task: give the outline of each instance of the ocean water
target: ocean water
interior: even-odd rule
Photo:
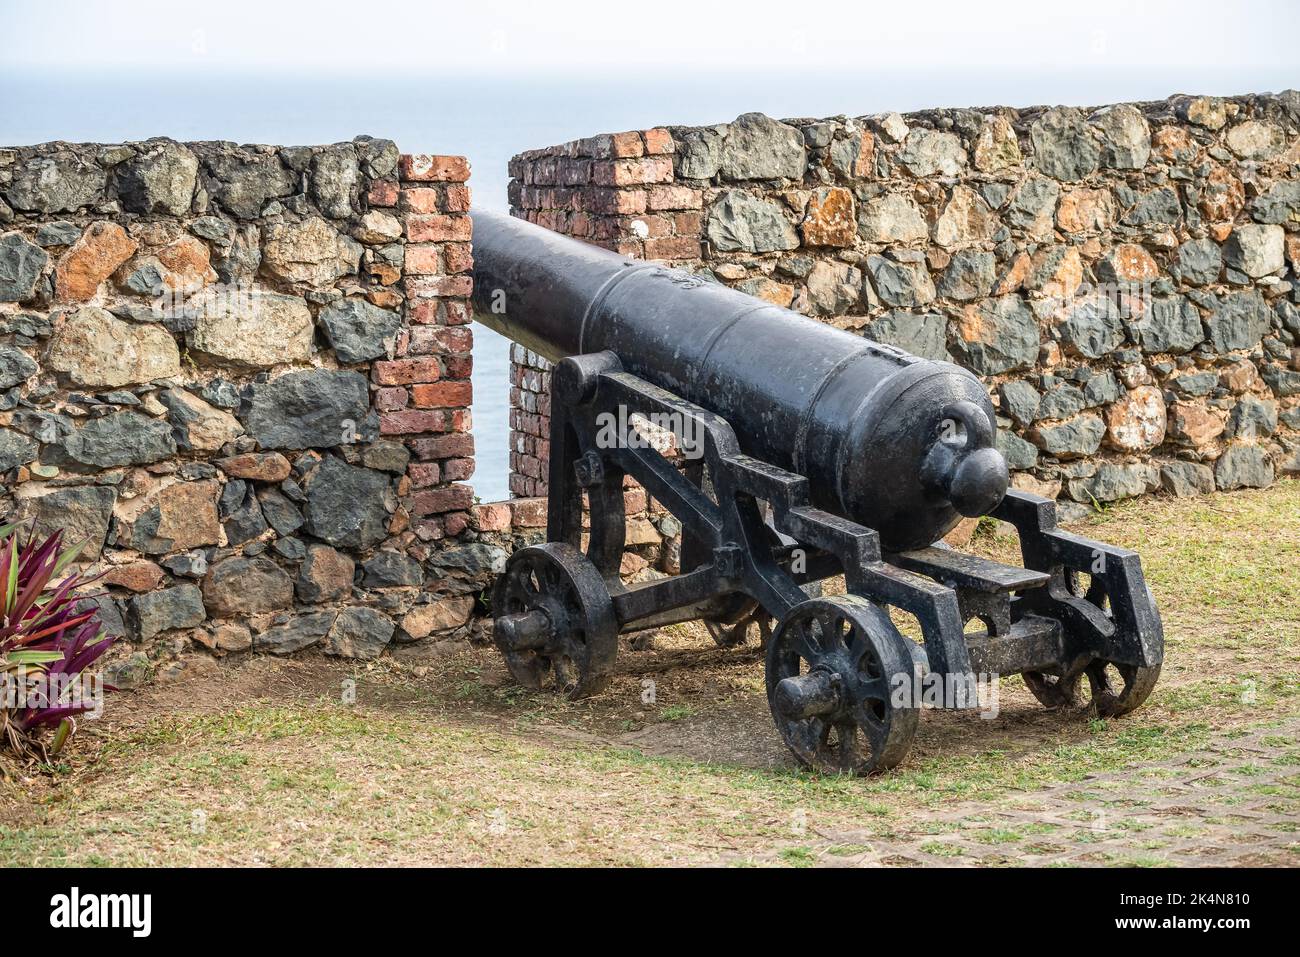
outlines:
[[[913,69],[886,72],[823,73],[790,66],[751,72],[629,71],[591,76],[452,76],[376,71],[361,74],[284,72],[254,74],[183,72],[79,72],[75,67],[45,71],[0,69],[0,145],[20,145],[54,140],[112,142],[166,135],[179,140],[215,139],[276,144],[329,143],[367,134],[394,139],[404,151],[463,154],[471,158],[473,201],[478,208],[506,209],[507,162],[516,152],[598,133],[665,125],[725,122],[746,111],[761,111],[776,117],[852,115],[951,106],[1063,104],[1086,105],[1162,98],[1176,92],[1227,94],[1283,89],[1300,85],[1299,71],[1264,68],[1227,71],[1204,65],[1155,72],[1103,66],[1055,72],[957,71],[920,61]],[[472,483],[483,502],[507,497],[508,447],[508,341],[484,327],[476,326],[473,416],[478,469]]]

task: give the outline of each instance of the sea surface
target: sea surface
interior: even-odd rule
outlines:
[[[112,142],[166,135],[179,140],[213,139],[290,145],[337,142],[362,134],[392,138],[404,151],[463,154],[471,158],[473,198],[476,207],[506,210],[507,161],[517,152],[593,134],[665,125],[727,122],[743,112],[758,110],[777,117],[853,115],[949,106],[1064,104],[1082,106],[1161,98],[1177,92],[1228,94],[1277,90],[1300,85],[1299,72],[1267,69],[1225,72],[1206,65],[1162,73],[1109,67],[1055,72],[956,71],[923,61],[903,71],[825,73],[790,67],[743,73],[673,70],[590,76],[447,76],[406,72],[234,74],[187,71],[81,72],[74,63],[54,71],[10,70],[0,61],[0,145],[24,145],[52,140]],[[508,497],[508,341],[476,324],[473,415],[477,465],[473,486],[483,502]]]

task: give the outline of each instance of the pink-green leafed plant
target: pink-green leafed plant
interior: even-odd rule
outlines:
[[[79,573],[57,580],[82,549],[81,545],[64,549],[62,530],[39,542],[33,530],[20,545],[20,525],[0,526],[0,695],[0,749],[7,749],[24,758],[48,759],[59,752],[76,728],[75,716],[95,708],[86,669],[108,650],[117,637],[104,635],[96,607],[76,609],[84,595],[73,593],[96,579]]]

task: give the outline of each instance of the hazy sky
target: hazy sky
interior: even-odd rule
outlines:
[[[376,70],[521,72],[632,71],[681,66],[724,70],[738,68],[900,69],[1007,66],[1032,70],[1116,66],[1148,69],[1189,66],[1288,68],[1296,64],[1297,3],[1291,0],[1228,3],[1223,0],[1088,0],[1081,2],[872,2],[824,3],[765,0],[733,3],[497,0],[347,2],[343,0],[226,0],[217,2],[66,0],[3,0],[4,61],[16,67],[156,66],[184,70],[271,68],[290,70],[324,68],[352,73]]]
[[[736,4],[466,0],[450,4],[404,0],[206,0],[0,0],[0,146],[57,140],[113,142],[165,135],[181,140],[222,139],[283,144],[336,142],[363,133],[392,138],[407,152],[465,153],[472,161],[473,202],[480,207],[505,209],[508,159],[516,152],[601,132],[728,121],[754,109],[777,117],[851,115],[932,107],[1055,104],[1088,105],[1161,98],[1176,92],[1230,94],[1300,87],[1296,42],[1300,1],[1112,0],[1009,2],[922,0],[820,4],[806,0],[756,0]],[[475,342],[476,488],[486,501],[506,496],[508,358],[504,339],[480,329]]]

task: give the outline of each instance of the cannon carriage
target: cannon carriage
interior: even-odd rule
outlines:
[[[1008,488],[1008,470],[995,445],[995,415],[984,386],[967,371],[856,337],[684,272],[615,255],[509,217],[477,211],[474,215],[476,318],[557,363],[552,372],[547,542],[515,551],[493,590],[494,637],[513,676],[524,685],[579,697],[598,691],[613,667],[621,634],[702,618],[719,644],[735,643],[755,624],[766,642],[766,690],[774,721],[786,744],[803,764],[825,771],[867,773],[895,766],[908,752],[923,704],[975,708],[979,677],[1018,674],[1047,707],[1093,706],[1102,717],[1126,714],[1147,699],[1164,658],[1161,622],[1136,553],[1058,530],[1052,501]],[[681,574],[628,586],[618,575],[625,541],[624,476],[631,476],[683,524]],[[1023,569],[950,550],[940,541],[962,518],[985,515],[1011,523],[1020,535]],[[906,639],[886,612],[891,606],[916,618],[923,641]],[[842,574],[847,594],[812,598],[810,585]],[[672,433],[674,452],[647,438],[655,431]]]

